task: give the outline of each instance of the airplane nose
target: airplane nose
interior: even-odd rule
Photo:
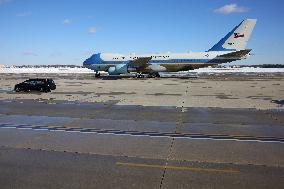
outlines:
[[[83,66],[86,66],[86,59],[83,63]]]
[[[91,65],[94,64],[98,64],[102,62],[102,60],[100,56],[100,53],[96,53],[98,54],[93,54],[90,58],[86,59],[83,63],[83,66],[87,66],[86,67]]]
[[[83,62],[83,66],[87,67],[88,66],[92,63],[89,57],[88,59],[87,59]]]
[[[83,63],[83,66],[86,67],[87,65],[86,59]]]

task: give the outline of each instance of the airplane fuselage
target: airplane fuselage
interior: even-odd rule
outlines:
[[[176,53],[170,53],[148,54],[131,54],[127,55],[121,54],[103,53],[99,53],[95,54],[84,62],[84,66],[97,72],[102,71],[108,71],[110,67],[112,67],[123,64],[128,66],[128,71],[137,71],[135,67],[131,67],[129,62],[134,61],[140,58],[147,57],[151,58],[149,61],[147,66],[140,70],[142,72],[172,72],[188,70],[193,69],[215,65],[217,64],[229,62],[242,59],[238,57],[228,57],[230,58],[217,57],[219,56],[230,53],[235,51],[210,51],[208,52],[198,52]]]

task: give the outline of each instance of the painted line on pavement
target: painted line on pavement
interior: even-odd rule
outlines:
[[[135,167],[155,168],[163,169],[167,168],[168,169],[182,170],[191,171],[201,171],[210,172],[227,173],[240,173],[240,171],[239,170],[227,169],[218,169],[210,168],[194,167],[182,166],[164,165],[145,164],[136,163],[120,162],[116,162],[116,165],[120,166]]]

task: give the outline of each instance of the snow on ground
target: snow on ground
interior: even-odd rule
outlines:
[[[12,68],[0,68],[0,74],[3,73],[13,73],[17,74],[24,73],[94,73],[94,71],[86,68],[74,67],[76,68],[67,67],[63,67],[55,68],[57,67],[41,68],[29,68],[31,67],[16,68],[10,67]],[[181,71],[182,74],[191,73],[242,73],[284,73],[284,68],[259,68],[247,67],[244,67],[240,68],[201,68],[199,69],[182,72]]]
[[[187,71],[187,72],[192,73],[284,73],[284,68],[261,68],[247,67],[244,67],[240,68],[202,68],[194,70]]]
[[[40,68],[34,68],[26,67],[28,68],[22,67],[24,68],[0,68],[0,73],[13,73],[17,74],[24,73],[92,73],[95,71],[85,68],[81,68],[77,67],[73,68],[64,67],[60,68],[53,67],[45,68],[44,67]]]

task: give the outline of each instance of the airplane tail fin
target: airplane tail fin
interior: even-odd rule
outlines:
[[[210,49],[207,51],[235,51],[244,50],[253,30],[257,20],[255,19],[245,19],[237,26],[223,38],[216,44]]]

